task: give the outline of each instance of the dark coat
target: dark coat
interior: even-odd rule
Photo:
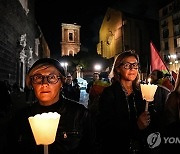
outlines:
[[[79,102],[80,98],[80,88],[78,84],[76,84],[74,85],[65,83],[63,86],[63,87],[62,91],[64,96],[69,99],[74,100],[78,102]]]
[[[7,153],[12,153],[10,152],[21,154],[43,154],[43,145],[36,145],[28,120],[28,116],[32,116],[46,112],[56,112],[61,115],[56,136],[55,142],[49,145],[48,144],[48,148],[49,154],[94,154],[94,147],[95,131],[94,126],[89,113],[87,109],[82,105],[75,102],[62,97],[58,102],[50,106],[41,106],[38,102],[33,104],[33,105],[20,112],[9,128],[11,129],[9,135],[10,135],[9,142],[9,148]]]
[[[159,132],[162,133],[164,128],[164,113],[165,105],[168,95],[171,92],[168,89],[160,85],[158,85],[157,89],[154,96],[154,101],[149,103],[149,110],[151,118],[151,122],[149,128],[150,126],[149,131],[149,133],[155,132]]]
[[[180,120],[180,94],[177,93],[179,92],[174,91],[172,92],[171,92],[168,96],[165,106],[165,121],[166,125],[169,125],[175,122],[179,122]]]
[[[165,112],[164,117],[165,121],[164,134],[163,134],[166,139],[170,137],[172,142],[172,138],[180,140],[180,94],[178,92],[174,91],[172,91],[168,96],[167,100],[165,104]],[[180,153],[180,147],[179,143],[176,143],[168,142],[163,144],[163,154],[171,154],[173,149],[173,151],[176,151],[176,153]]]
[[[110,86],[104,89],[101,96],[100,95],[99,110],[100,112],[99,117],[98,134],[99,142],[101,142],[102,149],[102,153],[107,153],[105,152],[114,153],[118,153],[122,151],[125,151],[122,153],[127,153],[129,152],[130,144],[131,140],[136,141],[138,141],[141,145],[140,140],[141,132],[138,128],[137,123],[137,117],[144,111],[145,107],[145,101],[143,101],[141,91],[134,88],[133,91],[135,92],[128,98],[128,102],[125,93],[122,89],[120,83],[116,82]]]

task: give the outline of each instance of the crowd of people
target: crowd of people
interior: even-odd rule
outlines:
[[[106,74],[95,72],[93,75],[92,81],[88,83],[86,91],[89,95],[89,99],[87,107],[79,103],[80,97],[80,88],[76,79],[69,73],[66,77],[64,70],[59,61],[51,58],[43,58],[36,61],[29,70],[26,76],[26,87],[32,91],[36,99],[31,103],[29,103],[10,116],[6,125],[6,141],[3,147],[3,154],[17,153],[21,154],[44,154],[43,145],[37,145],[28,121],[28,117],[47,112],[58,112],[61,116],[57,130],[55,141],[47,147],[50,154],[107,154],[116,153],[137,154],[170,154],[175,148],[180,153],[180,143],[173,143],[168,140],[169,138],[180,139],[180,71],[178,74],[175,85],[172,84],[168,75],[159,70],[155,70],[149,74],[152,84],[157,84],[157,89],[154,96],[154,101],[149,103],[148,111],[145,110],[146,102],[143,98],[140,86],[140,64],[138,55],[134,50],[129,50],[118,54],[114,60],[111,72],[111,78],[107,72]],[[14,85],[14,98],[19,91],[17,85]]]

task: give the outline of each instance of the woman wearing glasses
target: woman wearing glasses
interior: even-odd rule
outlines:
[[[123,151],[123,153],[130,154],[142,153],[141,148],[142,148],[141,137],[143,131],[148,126],[150,121],[150,117],[147,111],[145,113],[145,103],[143,100],[141,92],[139,86],[139,58],[137,54],[133,51],[125,51],[118,55],[115,60],[113,66],[112,70],[113,74],[113,81],[111,86],[105,88],[100,98],[99,107],[100,112],[99,117],[99,125],[97,126],[98,130],[98,136],[101,147],[101,153],[119,153]]]
[[[32,116],[46,112],[58,112],[61,116],[56,136],[55,142],[49,145],[48,148],[49,154],[92,154],[94,151],[94,141],[95,133],[93,123],[89,114],[88,110],[82,105],[70,100],[68,100],[61,95],[61,90],[64,84],[65,74],[63,69],[58,61],[50,58],[44,58],[36,61],[27,73],[26,82],[27,87],[32,88],[34,92],[37,99],[37,102],[34,103],[29,107],[23,111],[19,112],[19,113],[12,124],[10,136],[9,140],[9,145],[11,145],[11,149],[9,149],[7,153],[11,153],[26,154],[43,154],[43,145],[36,145],[30,126],[28,121],[28,117]]]

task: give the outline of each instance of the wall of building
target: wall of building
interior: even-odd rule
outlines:
[[[177,73],[180,66],[180,8],[180,0],[175,0],[170,3],[166,5],[159,10],[159,24],[160,34],[161,48],[160,53],[167,65],[170,71],[174,71]]]
[[[99,44],[98,42],[97,48],[98,54],[100,54],[104,57],[108,58],[108,59],[113,57],[119,53],[126,50],[135,50],[140,56],[141,63],[143,67],[141,68],[143,72],[147,72],[150,68],[147,68],[150,55],[150,41],[157,42],[158,42],[159,36],[158,21],[137,16],[123,12],[121,10],[110,8],[108,8],[100,29],[99,34]]]
[[[0,80],[7,80],[12,84],[15,82],[21,82],[21,87],[22,89],[24,85],[23,82],[25,81],[19,81],[23,79],[24,79],[25,74],[30,66],[31,66],[33,62],[41,56],[43,56],[43,50],[40,46],[40,48],[36,48],[36,46],[35,39],[39,39],[39,46],[42,44],[41,40],[43,36],[41,33],[40,29],[37,24],[35,19],[34,4],[34,0],[24,0],[24,1],[27,5],[28,8],[22,6],[24,5],[23,0],[19,1],[20,0],[1,0],[0,5],[0,61]],[[23,63],[20,62],[24,62],[24,69],[19,66]],[[24,37],[24,40],[20,40]],[[20,69],[23,69],[23,73],[22,75],[22,70]],[[40,51],[35,51],[37,49]],[[21,77],[19,76],[23,76],[23,78]]]
[[[120,11],[115,10],[109,7],[106,13],[100,29],[99,34],[99,42],[97,46],[97,51],[99,55],[100,53],[103,57],[110,58],[117,54],[123,50],[122,43],[122,15]]]

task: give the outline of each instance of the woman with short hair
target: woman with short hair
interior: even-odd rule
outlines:
[[[28,117],[33,116],[37,114],[41,114],[45,112],[56,112],[61,115],[54,143],[53,143],[48,146],[49,154],[93,154],[94,150],[95,150],[94,145],[95,131],[93,123],[91,116],[85,106],[74,101],[67,99],[61,95],[61,91],[64,83],[65,75],[64,70],[61,66],[59,61],[49,58],[43,58],[36,61],[29,70],[26,77],[26,83],[27,87],[32,88],[35,94],[37,101],[24,110],[19,112],[12,120],[12,122],[9,128],[11,129],[9,134],[8,145],[11,145],[11,148],[9,148],[7,153],[30,154],[43,154],[43,145],[36,145],[28,120]]]

